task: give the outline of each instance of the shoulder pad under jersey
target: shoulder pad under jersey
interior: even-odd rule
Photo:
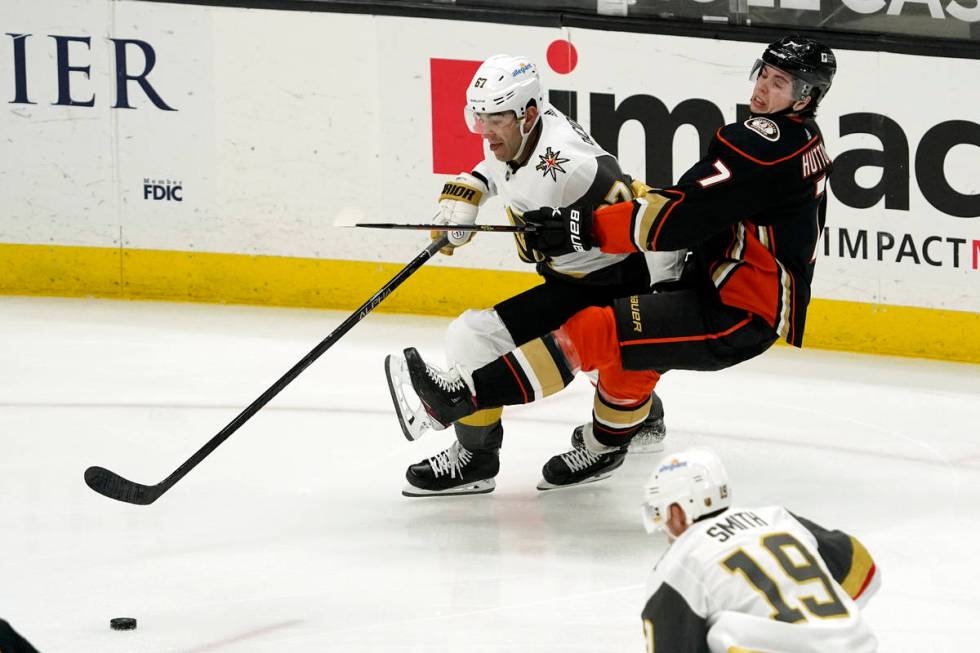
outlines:
[[[717,132],[716,139],[722,147],[729,149],[757,163],[772,164],[800,153],[818,137],[816,133],[808,129],[801,122],[781,116],[777,117],[754,116],[742,121],[726,125]]]

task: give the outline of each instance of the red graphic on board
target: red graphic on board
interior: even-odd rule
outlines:
[[[437,174],[456,174],[463,171],[468,171],[483,158],[482,138],[469,131],[465,123],[463,111],[467,86],[482,62],[477,61],[432,58],[430,62],[433,172]],[[548,46],[546,56],[548,64],[556,73],[564,75],[573,71],[578,63],[578,52],[569,40],[557,39]]]
[[[466,88],[482,61],[473,61],[446,59],[430,59],[433,171],[437,174],[456,174],[463,171],[468,171],[483,158],[482,140],[480,136],[469,131],[464,119],[465,96]]]
[[[547,49],[547,60],[549,65],[556,73],[564,75],[573,71],[577,64],[578,56],[576,48],[568,40],[560,39],[552,42]]]

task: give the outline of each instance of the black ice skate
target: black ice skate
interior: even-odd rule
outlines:
[[[489,493],[495,488],[494,478],[499,470],[499,456],[497,452],[484,450],[472,451],[466,449],[457,441],[447,449],[434,456],[407,467],[406,478],[408,483],[402,491],[403,496],[413,497],[436,496],[448,496]]]
[[[537,485],[538,490],[553,490],[602,480],[611,476],[613,471],[620,467],[625,460],[628,448],[624,447],[605,453],[594,453],[585,446],[583,433],[585,428],[591,428],[591,425],[577,427],[573,435],[573,450],[554,456],[543,467],[543,478]]]
[[[385,360],[385,369],[392,400],[405,437],[410,440],[418,440],[427,429],[442,430],[457,420],[476,411],[476,402],[469,389],[456,369],[445,372],[425,363],[415,348],[404,349],[404,358],[390,354]],[[410,389],[421,404],[413,406],[405,392]]]
[[[664,450],[664,441],[666,433],[663,404],[658,395],[654,392],[651,408],[648,416],[642,424],[639,430],[630,441],[628,449],[629,454],[642,454],[659,453]],[[572,447],[582,446],[583,442],[582,433],[584,425],[576,427],[571,438]]]

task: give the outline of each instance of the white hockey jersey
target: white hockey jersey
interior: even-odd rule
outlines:
[[[517,168],[497,160],[484,139],[484,160],[473,169],[473,174],[483,178],[489,187],[489,195],[499,195],[505,204],[511,224],[523,224],[522,216],[526,211],[540,208],[581,204],[599,206],[632,199],[631,179],[623,173],[616,159],[599,147],[582,127],[550,105],[543,103],[540,116],[541,132],[534,149],[525,165]],[[644,273],[650,275],[650,284],[679,278],[686,252],[660,252],[644,254],[604,254],[597,248],[537,261],[525,245],[522,234],[515,234],[519,255],[524,262],[537,263],[539,274],[601,285],[620,283]]]
[[[733,506],[719,515],[693,524],[665,553],[648,580],[648,599],[642,614],[649,653],[873,653],[878,645],[858,607],[876,591],[880,577],[869,554],[858,540],[839,531],[828,531],[777,506],[750,509]]]

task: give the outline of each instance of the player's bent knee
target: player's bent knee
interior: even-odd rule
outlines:
[[[619,357],[619,347],[616,332],[616,325],[613,310],[608,307],[589,307],[573,315],[559,330],[559,341],[565,339],[570,342],[583,370],[587,371],[606,367],[616,363]]]
[[[450,323],[447,331],[446,346],[448,363],[457,364],[465,367],[472,371],[487,364],[502,355],[516,348],[511,335],[495,310],[491,309],[471,310],[465,311],[457,318]]]

